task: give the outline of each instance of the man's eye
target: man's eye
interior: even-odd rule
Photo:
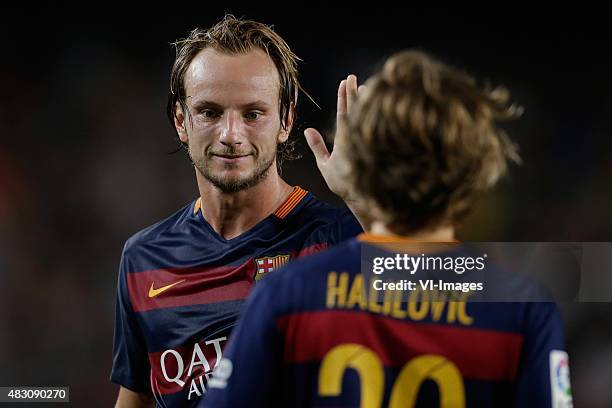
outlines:
[[[248,112],[244,114],[244,118],[247,120],[252,121],[257,120],[262,114],[261,112],[257,112],[253,111],[254,112]]]
[[[219,113],[213,110],[207,109],[200,112],[201,117],[202,116],[206,119],[214,119],[218,117],[219,117]]]

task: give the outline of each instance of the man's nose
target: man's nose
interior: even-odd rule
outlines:
[[[239,112],[228,112],[225,116],[222,127],[221,131],[220,140],[221,143],[228,146],[231,145],[242,144],[242,139],[240,133],[241,122],[241,118]]]

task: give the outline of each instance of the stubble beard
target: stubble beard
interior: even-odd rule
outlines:
[[[194,165],[200,174],[207,180],[224,193],[234,193],[252,188],[257,185],[267,176],[275,162],[278,147],[276,147],[270,156],[260,158],[257,152],[252,153],[256,164],[254,168],[248,175],[241,177],[228,177],[213,170],[210,165],[213,156],[208,153],[201,155],[195,155],[190,147],[189,154]],[[222,154],[233,155],[237,154],[235,149],[228,149]],[[226,164],[226,169],[231,169],[237,167],[237,165],[231,164]]]

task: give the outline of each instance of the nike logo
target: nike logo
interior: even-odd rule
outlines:
[[[183,279],[174,283],[155,289],[154,286],[154,282],[152,282],[151,286],[148,293],[149,298],[152,298],[158,295],[176,285],[185,281],[187,279]]]

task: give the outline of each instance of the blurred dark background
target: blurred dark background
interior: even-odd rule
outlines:
[[[597,11],[556,10],[555,14],[524,9],[481,15],[463,10],[397,10],[393,8],[332,10],[291,3],[267,12],[257,7],[214,8],[188,4],[180,16],[149,17],[123,14],[120,9],[76,17],[41,15],[25,19],[3,17],[0,38],[0,385],[70,385],[72,406],[112,406],[118,387],[109,382],[117,269],[122,245],[131,234],[169,215],[197,195],[194,173],[183,153],[168,154],[178,147],[164,111],[174,49],[169,44],[197,26],[209,27],[227,12],[272,24],[303,60],[299,70],[302,84],[321,107],[320,111],[302,95],[293,135],[305,157],[285,165],[284,178],[335,204],[342,205],[326,188],[301,133],[306,127],[333,128],[337,83],[350,72],[363,80],[395,50],[418,47],[495,85],[508,86],[513,100],[525,108],[523,117],[506,128],[519,145],[524,164],[511,167],[511,175],[490,194],[482,197],[459,237],[463,240],[488,241],[612,241],[612,80],[611,33]],[[607,303],[575,303],[561,305],[565,317],[576,407],[612,406],[612,306]]]

